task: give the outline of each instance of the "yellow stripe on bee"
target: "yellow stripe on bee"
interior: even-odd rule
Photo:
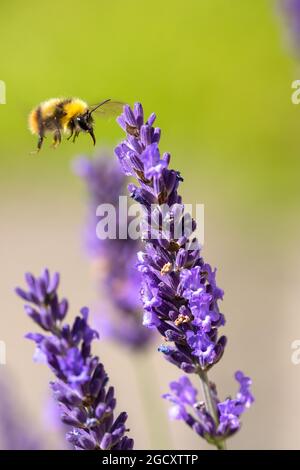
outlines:
[[[77,98],[74,98],[63,106],[63,109],[66,114],[62,117],[61,122],[62,127],[66,130],[66,128],[71,119],[87,111],[88,107],[87,103]]]
[[[29,115],[28,120],[28,122],[29,128],[32,133],[33,134],[37,134],[39,133],[39,129],[37,117],[37,111],[35,108],[34,111],[33,109]]]

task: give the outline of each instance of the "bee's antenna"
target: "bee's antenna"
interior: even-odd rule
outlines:
[[[101,102],[101,103],[97,105],[91,110],[90,109],[90,114],[92,113],[101,106],[110,101],[111,101],[111,99],[107,99]]]

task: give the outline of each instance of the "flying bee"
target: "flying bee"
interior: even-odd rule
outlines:
[[[89,133],[95,146],[96,140],[94,133],[94,120],[92,115],[96,110],[100,112],[104,115],[113,115],[118,113],[122,110],[123,103],[114,101],[107,99],[95,105],[90,106],[84,101],[78,98],[53,98],[43,102],[31,111],[29,118],[29,128],[31,132],[39,137],[36,152],[42,148],[43,141],[47,134],[53,134],[53,147],[56,148],[61,142],[62,138],[62,134],[68,135],[68,140],[73,138],[73,143],[81,132]]]

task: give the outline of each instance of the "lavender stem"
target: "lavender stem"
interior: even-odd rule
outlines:
[[[206,407],[211,416],[212,416],[214,420],[216,425],[218,425],[218,417],[216,407],[212,395],[211,397],[211,392],[209,384],[208,376],[206,371],[200,370],[199,373],[202,389]]]
[[[215,402],[212,396],[208,376],[206,371],[200,369],[198,373],[200,380],[204,399],[206,408],[214,420],[217,427],[219,424],[219,420]],[[215,440],[214,443],[218,449],[219,450],[226,450],[226,443],[225,439],[223,440]]]

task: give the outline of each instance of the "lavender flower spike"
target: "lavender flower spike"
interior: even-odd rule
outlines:
[[[35,341],[37,349],[35,357],[44,360],[57,378],[51,385],[55,398],[58,402],[61,410],[61,419],[64,423],[72,426],[73,430],[66,435],[67,440],[73,445],[76,450],[128,450],[133,448],[133,440],[125,435],[128,430],[125,425],[128,416],[124,411],[114,420],[114,411],[116,404],[113,387],[107,388],[108,378],[103,365],[99,362],[99,358],[91,354],[91,345],[93,340],[98,337],[98,333],[88,325],[88,309],[84,307],[71,326],[64,322],[68,309],[68,302],[64,299],[60,300],[57,293],[59,282],[59,276],[57,272],[51,277],[47,269],[37,278],[30,274],[26,274],[25,278],[28,286],[27,290],[17,288],[16,293],[27,302],[24,309],[28,315],[47,334],[35,333],[29,333],[26,337]]]
[[[179,238],[175,238],[178,226],[184,224],[184,219],[180,216],[185,213],[182,201],[177,192],[179,182],[183,180],[178,172],[168,169],[170,154],[164,154],[161,158],[158,146],[160,135],[160,129],[152,127],[155,118],[152,114],[147,122],[143,124],[143,111],[140,104],[136,104],[133,112],[128,105],[124,107],[124,112],[118,120],[120,124],[127,132],[126,140],[115,149],[124,171],[137,179],[139,186],[130,185],[131,196],[143,205],[148,214],[142,222],[145,235],[152,234],[154,225],[156,230],[155,237],[145,237],[146,245],[145,251],[138,254],[139,270],[142,274],[142,298],[145,310],[144,324],[151,328],[156,327],[167,340],[166,345],[160,349],[168,360],[189,373],[211,368],[222,356],[227,339],[223,336],[218,339],[218,328],[225,323],[224,316],[219,312],[218,302],[223,296],[223,291],[216,286],[215,273],[200,255],[200,250],[195,239],[189,240],[181,229],[184,235]],[[168,231],[163,222],[166,217],[174,223]],[[196,223],[191,221],[192,232],[196,227]],[[163,214],[162,206],[170,208]],[[189,249],[193,242],[193,250]]]
[[[125,174],[134,177],[139,185],[130,184],[128,188],[132,198],[143,206],[145,215],[141,225],[145,246],[144,251],[138,254],[138,268],[142,275],[142,288],[141,292],[144,309],[144,325],[150,328],[156,328],[166,341],[159,349],[166,359],[187,373],[195,373],[200,376],[205,398],[205,411],[211,418],[214,428],[218,429],[220,422],[220,415],[214,395],[216,389],[208,382],[207,371],[221,359],[226,345],[226,336],[219,336],[219,328],[225,324],[224,316],[219,309],[219,302],[223,297],[223,292],[216,284],[216,271],[202,259],[199,244],[193,234],[197,223],[186,213],[181,197],[178,193],[178,187],[182,179],[178,171],[169,169],[170,157],[168,153],[161,154],[158,146],[161,133],[160,129],[153,126],[156,117],[153,113],[145,123],[142,105],[137,102],[132,110],[127,104],[117,121],[126,133],[126,139],[116,147],[115,151]],[[221,439],[215,440],[215,429],[211,434],[205,432],[205,438],[222,448]]]

